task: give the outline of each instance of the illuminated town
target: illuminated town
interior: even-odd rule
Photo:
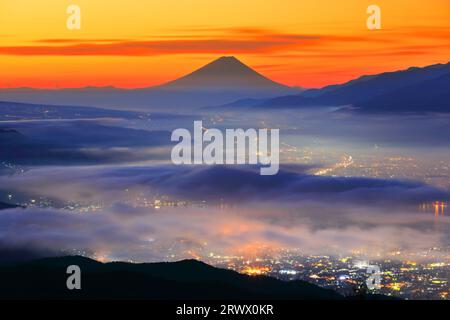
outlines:
[[[281,143],[281,158],[287,163],[300,163],[313,166],[318,163],[323,164],[320,168],[313,168],[308,172],[315,175],[352,176],[375,178],[402,179],[409,180],[420,181],[439,188],[446,189],[450,184],[450,161],[441,159],[437,160],[428,158],[423,156],[414,156],[407,153],[401,154],[394,152],[386,156],[386,151],[381,152],[382,147],[375,145],[372,149],[362,153],[353,154],[339,150],[332,150],[329,146],[317,147],[301,147],[286,143]]]
[[[421,252],[407,252],[400,249],[382,254],[378,252],[378,258],[369,257],[363,250],[356,250],[350,254],[343,254],[332,250],[326,255],[315,255],[304,253],[301,249],[269,248],[258,248],[250,253],[237,251],[232,254],[214,251],[206,242],[197,241],[193,246],[191,241],[180,239],[173,243],[160,243],[155,239],[151,239],[152,250],[167,253],[163,260],[174,261],[185,259],[197,259],[217,267],[228,269],[253,276],[269,276],[284,280],[301,280],[334,290],[346,296],[352,296],[366,283],[368,266],[375,265],[381,269],[381,287],[369,292],[407,299],[438,299],[449,300],[450,284],[450,246],[430,248]],[[287,161],[309,163],[313,163],[319,160],[328,163],[319,169],[312,169],[311,173],[317,175],[368,176],[366,177],[411,178],[432,184],[438,187],[450,185],[450,162],[441,161],[430,167],[426,161],[421,161],[412,157],[397,157],[353,156],[345,154],[327,152],[322,154],[316,150],[300,149],[287,144],[282,144],[282,151]],[[205,201],[175,200],[168,196],[155,193],[136,193],[124,188],[122,201],[134,207],[152,209],[163,213],[165,208],[186,207],[200,208],[213,207],[226,211],[230,205],[225,203],[211,204]],[[2,195],[4,201],[14,202],[24,207],[59,208],[72,213],[85,214],[99,212],[108,207],[107,203],[97,202],[62,202],[42,196],[30,197],[26,195],[7,193]],[[417,211],[435,217],[437,221],[448,215],[449,202],[442,199],[417,204]],[[84,255],[103,262],[126,259],[101,252],[89,252],[82,249],[74,249],[64,253]],[[2,169],[12,174],[23,174],[26,169],[3,162]]]
[[[362,249],[355,250],[349,255],[343,255],[332,250],[333,254],[325,255],[312,255],[303,253],[300,249],[291,249],[259,247],[248,252],[241,250],[233,254],[228,254],[211,251],[207,242],[193,242],[183,239],[170,244],[152,241],[153,250],[160,252],[168,252],[164,259],[171,262],[183,259],[197,259],[217,267],[230,269],[253,276],[265,275],[284,280],[301,280],[313,283],[323,287],[335,290],[346,296],[352,296],[365,282],[368,276],[366,268],[370,265],[375,265],[381,268],[381,287],[369,292],[407,299],[449,299],[450,285],[450,246],[430,248],[421,252],[407,252],[400,249],[383,254],[375,253],[379,258],[369,259]],[[149,197],[142,194],[129,196],[128,202],[136,207],[151,208],[157,210],[174,207],[191,207],[204,208],[209,205],[204,201],[178,201],[172,200],[167,196],[157,196]],[[68,211],[81,214],[92,213],[102,210],[104,205],[100,203],[83,204],[74,202],[64,203],[58,203],[44,197],[19,202],[22,206],[47,208],[58,206]],[[434,202],[420,204],[418,210],[423,213],[433,215],[437,218],[444,217],[449,204],[444,201],[432,201]],[[103,262],[124,259],[97,252],[88,252],[78,249],[66,253],[88,256]],[[218,208],[226,210],[229,206],[221,202]],[[7,200],[13,200],[16,196],[8,193]],[[130,190],[124,190],[125,195]]]
[[[398,257],[404,253],[397,251],[388,253],[387,258],[372,260],[365,260],[363,252],[357,251],[347,256],[333,255],[312,255],[302,254],[300,250],[280,249],[275,252],[261,248],[264,253],[250,258],[243,255],[222,255],[211,252],[205,256],[189,251],[185,257],[196,258],[218,267],[230,269],[253,276],[265,275],[284,280],[301,280],[316,284],[322,287],[332,289],[346,296],[353,296],[361,286],[365,284],[368,277],[367,271],[368,265],[375,265],[381,268],[381,288],[367,291],[376,294],[380,294],[407,299],[449,299],[450,285],[450,247],[445,248],[431,248],[417,254],[409,254],[410,259],[403,260]],[[170,260],[178,260],[175,254],[166,257]]]
[[[431,248],[418,253],[406,253],[399,250],[387,253],[385,257],[369,260],[362,251],[356,250],[348,255],[316,255],[304,254],[298,249],[272,249],[261,247],[249,256],[239,252],[235,254],[221,254],[208,251],[207,243],[196,245],[196,249],[182,250],[190,241],[181,239],[170,245],[160,245],[159,249],[167,251],[166,261],[177,261],[185,259],[194,259],[202,261],[216,267],[232,270],[252,276],[268,276],[287,281],[302,280],[326,288],[334,290],[347,297],[355,296],[364,288],[364,293],[379,294],[403,299],[426,300],[450,300],[450,247],[440,248]],[[366,282],[369,276],[367,267],[376,265],[380,268],[380,288],[371,290],[367,288]],[[81,250],[75,250],[63,253],[88,256],[102,262],[115,261],[118,259],[103,253],[92,253]],[[128,262],[142,262],[129,259]]]

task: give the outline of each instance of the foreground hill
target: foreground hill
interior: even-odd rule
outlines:
[[[78,299],[100,299],[104,298],[125,299],[257,299],[343,299],[340,295],[334,292],[303,281],[295,281],[287,282],[267,277],[252,277],[228,270],[216,268],[195,260],[187,260],[170,263],[149,263],[141,264],[119,263],[101,263],[84,257],[72,256],[74,257],[49,258],[13,265],[9,264],[0,266],[0,299],[22,298],[33,299],[69,298]],[[82,290],[67,290],[66,285],[67,275],[66,270],[69,265],[78,265],[82,271],[81,280]]]

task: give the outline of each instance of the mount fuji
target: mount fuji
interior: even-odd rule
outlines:
[[[12,101],[26,103],[60,105],[94,106],[119,109],[146,110],[152,111],[160,109],[182,111],[212,105],[219,105],[246,98],[261,99],[267,99],[282,95],[298,93],[298,89],[291,88],[271,80],[249,67],[233,56],[224,56],[215,60],[185,76],[158,86],[135,89],[123,89],[111,87],[93,87],[58,89],[44,89],[24,88],[0,89],[0,101]]]

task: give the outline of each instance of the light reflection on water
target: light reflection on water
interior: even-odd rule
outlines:
[[[449,204],[447,202],[441,201],[433,201],[435,202],[424,203],[419,206],[420,211],[429,213],[433,213],[436,217],[445,216],[445,212],[447,209]]]

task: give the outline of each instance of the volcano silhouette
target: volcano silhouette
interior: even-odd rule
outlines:
[[[285,91],[290,89],[290,88],[269,79],[246,65],[233,56],[223,56],[213,61],[191,73],[176,80],[170,82],[162,86],[163,87],[178,90],[216,90],[239,91]]]
[[[141,110],[186,110],[190,108],[196,108],[221,105],[243,99],[263,99],[298,93],[298,89],[286,86],[271,80],[257,72],[232,56],[223,56],[192,72],[182,77],[164,84],[150,87],[131,89],[122,89],[111,87],[90,87],[71,89],[50,90],[29,88],[21,89],[0,89],[0,100],[38,104],[80,106],[94,106],[106,108]]]

